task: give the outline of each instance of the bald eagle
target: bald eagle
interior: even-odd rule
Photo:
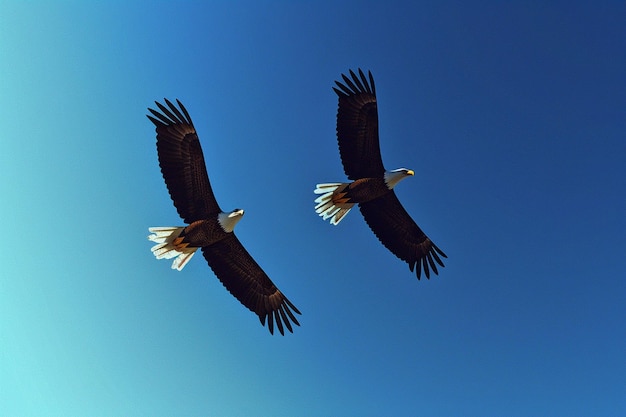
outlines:
[[[191,119],[185,107],[177,100],[180,110],[165,98],[168,108],[155,101],[161,112],[148,108],[152,116],[146,115],[156,127],[157,149],[160,168],[170,195],[179,214],[188,226],[178,227],[151,227],[148,239],[156,243],[151,250],[157,259],[174,259],[172,269],[182,270],[199,247],[212,270],[228,291],[244,305],[258,316],[263,327],[267,318],[269,332],[273,334],[275,322],[280,332],[284,336],[283,325],[293,333],[291,322],[300,326],[293,313],[302,314],[274,284],[246,250],[232,231],[245,212],[240,208],[227,213],[220,209],[210,184],[200,143]]]
[[[338,81],[333,89],[338,96],[337,133],[339,150],[345,173],[352,182],[346,183],[328,183],[318,184],[314,192],[320,195],[315,201],[316,205],[315,210],[325,220],[330,219],[330,224],[337,225],[356,203],[366,222],[384,246],[399,258],[408,263],[411,273],[415,270],[419,281],[422,269],[428,279],[431,270],[438,275],[437,265],[444,266],[440,257],[448,258],[424,233],[412,219],[400,203],[393,189],[401,180],[414,175],[414,171],[404,168],[386,170],[383,166],[379,143],[377,105],[374,80],[372,74],[368,71],[368,79],[360,68],[358,76],[350,69],[350,78],[342,74],[345,84]]]

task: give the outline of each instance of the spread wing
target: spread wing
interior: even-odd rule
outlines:
[[[183,220],[189,224],[196,220],[209,218],[221,211],[215,198],[210,184],[200,143],[191,119],[185,107],[177,100],[180,110],[165,98],[168,108],[159,103],[155,102],[161,112],[152,109],[148,109],[154,117],[146,116],[156,125],[158,159],[165,182],[176,209]]]
[[[437,265],[444,266],[440,256],[447,258],[444,252],[437,247],[425,234],[413,220],[402,206],[395,193],[392,191],[384,196],[359,205],[361,211],[368,225],[384,246],[398,257],[409,264],[409,268],[413,272],[417,263],[416,273],[417,279],[421,279],[421,270],[423,269],[426,277],[430,279],[430,269],[438,275]]]
[[[230,232],[229,236],[214,244],[202,248],[203,254],[214,273],[230,293],[234,296],[246,307],[258,315],[263,326],[267,318],[269,331],[273,334],[275,321],[280,333],[284,335],[283,324],[289,331],[293,332],[291,322],[299,326],[294,313],[301,314],[299,310],[285,297],[246,250],[234,234]]]
[[[338,96],[337,133],[340,154],[346,175],[352,180],[369,177],[382,177],[385,171],[382,161],[379,143],[377,106],[374,81],[371,72],[368,72],[369,82],[362,70],[358,69],[359,75],[350,70],[351,79],[342,74],[345,84],[335,81],[338,88],[332,87]]]

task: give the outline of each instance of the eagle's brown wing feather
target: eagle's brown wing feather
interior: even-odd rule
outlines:
[[[172,103],[165,98],[168,107],[156,102],[160,112],[152,109],[148,109],[154,116],[146,116],[156,125],[158,158],[162,173],[170,195],[179,214],[187,224],[197,220],[212,217],[221,211],[214,195],[208,176],[201,146],[191,119],[183,105],[177,100],[180,110]]]
[[[344,83],[336,81],[337,87],[333,88],[339,98],[337,118],[337,135],[340,154],[346,175],[352,180],[370,177],[382,177],[385,171],[382,160],[379,143],[377,105],[374,81],[372,75],[368,71],[369,81],[360,68],[358,77],[353,71],[349,71],[352,79],[343,74]]]
[[[273,334],[275,322],[280,333],[284,334],[283,324],[292,333],[292,327],[291,322],[300,326],[294,314],[301,314],[299,310],[290,302],[274,284],[243,246],[233,232],[227,237],[210,246],[202,247],[203,254],[212,270],[228,291],[234,296],[246,307],[257,315],[264,326],[267,317],[269,331]]]
[[[437,265],[444,266],[440,257],[447,257],[426,235],[414,221],[402,206],[395,193],[392,191],[384,196],[359,205],[363,217],[371,229],[381,242],[386,247],[399,258],[407,262],[411,271],[415,270],[417,277],[420,280],[422,268],[429,279],[431,270],[438,275]]]

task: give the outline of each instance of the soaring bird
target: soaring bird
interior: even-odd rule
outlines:
[[[419,281],[422,269],[428,279],[431,270],[438,275],[437,265],[444,266],[440,256],[446,258],[445,253],[434,244],[417,225],[402,206],[393,189],[403,179],[415,175],[414,171],[404,168],[386,170],[383,165],[379,143],[377,104],[374,80],[370,71],[367,77],[360,68],[357,75],[350,69],[351,78],[342,73],[343,83],[337,81],[333,89],[338,96],[337,136],[340,155],[345,173],[352,182],[344,183],[328,183],[318,184],[314,192],[320,195],[315,201],[316,205],[315,210],[325,220],[330,219],[330,224],[337,225],[356,203],[366,222],[383,245],[400,259],[407,262],[411,272],[415,271]]]
[[[240,208],[227,213],[220,209],[210,184],[200,143],[190,116],[184,106],[176,99],[180,110],[165,98],[166,106],[155,102],[161,112],[149,108],[151,115],[146,115],[156,127],[157,151],[161,171],[172,200],[180,216],[189,225],[180,227],[151,227],[148,239],[156,243],[151,250],[157,259],[174,259],[172,269],[182,270],[199,247],[214,273],[228,291],[246,307],[257,315],[263,327],[267,318],[269,332],[273,334],[275,322],[280,332],[284,336],[284,326],[292,333],[292,323],[299,325],[294,313],[302,314],[274,284],[240,242],[233,231],[245,212]]]

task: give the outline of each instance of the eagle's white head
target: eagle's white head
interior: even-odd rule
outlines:
[[[395,169],[390,171],[385,171],[384,175],[384,179],[386,184],[389,189],[393,189],[397,184],[397,183],[406,178],[414,175],[414,171],[404,168]]]
[[[220,225],[225,232],[229,233],[233,231],[236,224],[240,221],[244,214],[244,209],[236,209],[228,213],[222,212],[218,214],[218,221]]]

